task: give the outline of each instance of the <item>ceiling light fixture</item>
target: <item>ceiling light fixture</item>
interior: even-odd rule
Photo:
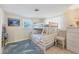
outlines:
[[[38,9],[33,10],[36,12],[37,12],[40,10]]]

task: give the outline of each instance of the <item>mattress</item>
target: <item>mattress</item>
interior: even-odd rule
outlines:
[[[32,36],[32,40],[38,42],[41,40],[42,40],[43,36],[42,34],[33,34]]]

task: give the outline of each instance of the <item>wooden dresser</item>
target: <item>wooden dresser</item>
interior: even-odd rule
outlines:
[[[79,28],[69,28],[67,31],[67,49],[73,51],[75,53],[79,53]]]

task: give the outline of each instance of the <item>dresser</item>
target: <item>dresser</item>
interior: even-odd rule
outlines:
[[[70,28],[68,29],[67,30],[67,49],[70,50],[75,53],[79,53],[79,28]]]

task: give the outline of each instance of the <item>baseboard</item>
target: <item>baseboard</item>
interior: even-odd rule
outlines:
[[[19,40],[13,41],[9,41],[5,44],[8,44],[18,42],[25,40],[29,40],[27,39],[21,39]]]

